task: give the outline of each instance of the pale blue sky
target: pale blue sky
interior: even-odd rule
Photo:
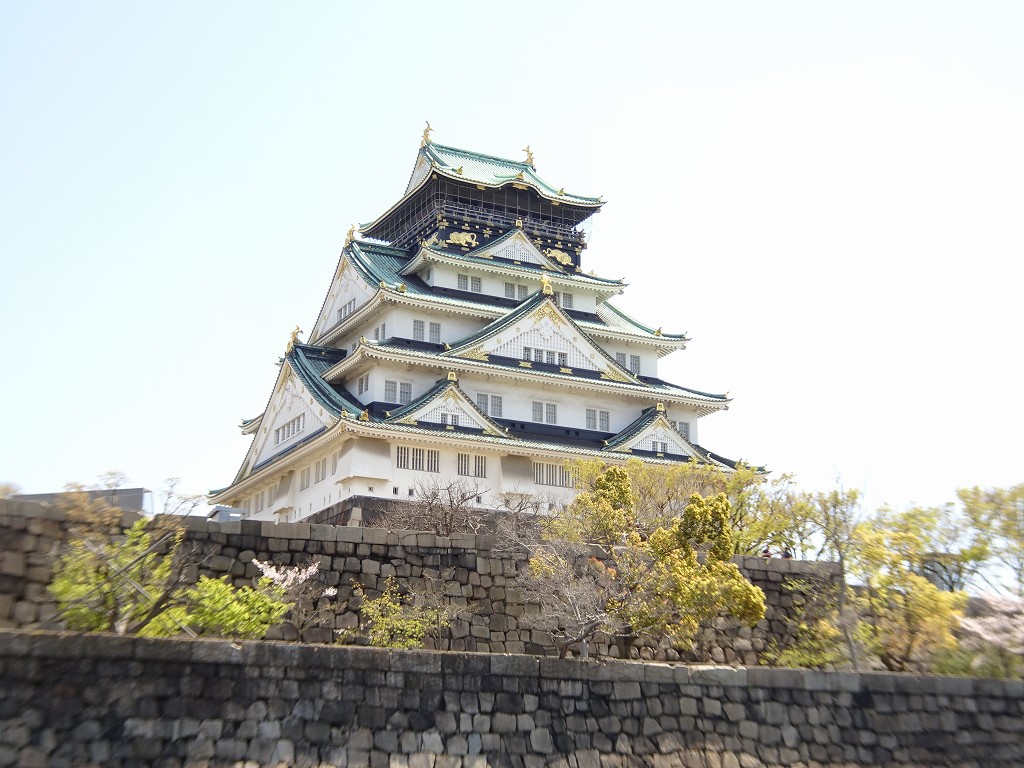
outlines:
[[[693,343],[661,364],[665,379],[735,397],[731,410],[701,421],[701,443],[714,451],[796,474],[807,487],[826,486],[836,473],[875,503],[941,503],[963,485],[1007,485],[1024,481],[1019,443],[1024,427],[1019,381],[1024,191],[1024,5],[1014,2],[362,3],[0,3],[0,360],[0,399],[6,436],[0,451],[0,478],[40,493],[117,468],[149,488],[176,474],[187,490],[202,491],[229,483],[248,448],[236,425],[263,410],[291,327],[312,328],[349,224],[379,216],[403,191],[426,118],[437,141],[513,158],[529,142],[540,174],[557,186],[610,200],[595,220],[585,267],[632,283],[619,305],[645,322],[690,334]]]

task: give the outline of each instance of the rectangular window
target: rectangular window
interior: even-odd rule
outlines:
[[[586,411],[586,429],[596,430],[597,426],[597,413],[595,409],[591,409],[587,408]]]
[[[426,471],[435,473],[439,472],[439,450],[426,450]]]
[[[482,279],[479,277],[471,277],[471,292],[482,293]]]
[[[573,309],[573,294],[569,293],[561,293],[561,306],[566,309]]]
[[[422,448],[411,448],[411,469],[415,470],[422,471],[424,467],[424,460],[425,450]]]
[[[333,454],[332,469],[332,475],[337,474],[340,461],[341,451],[337,451]]]
[[[429,342],[436,344],[441,344],[441,324],[438,322],[431,322],[429,325]]]
[[[676,421],[674,425],[676,429],[683,438],[689,440],[690,436],[690,426],[688,422],[680,421]]]
[[[630,361],[629,368],[632,373],[636,374],[640,373],[640,355],[630,355]]]
[[[412,387],[411,383],[401,382],[399,389],[399,403],[403,405],[408,405],[412,399]]]
[[[615,354],[615,360],[617,364],[624,368],[628,367],[627,366],[627,357],[625,353],[617,352]]]
[[[567,353],[559,352],[557,356],[558,361],[558,365],[563,367],[567,365]]]
[[[302,432],[304,428],[304,414],[299,414],[274,431],[274,444],[279,445],[289,440],[293,437]]]
[[[398,395],[397,382],[390,380],[385,380],[384,398],[385,402],[392,403],[397,402]]]
[[[440,416],[440,423],[446,425],[459,426],[459,414],[454,414],[442,413]]]
[[[610,414],[608,411],[600,410],[598,416],[598,428],[602,431],[610,431]]]
[[[327,458],[324,458],[316,462],[315,467],[315,483],[319,483],[325,479],[327,475]]]
[[[406,469],[410,468],[409,448],[405,446],[396,446],[396,467]]]
[[[356,300],[352,299],[336,311],[338,322],[354,312]]]
[[[517,285],[517,299],[521,301],[525,299],[528,294],[528,286],[524,285]]]
[[[563,465],[534,462],[534,468],[535,484],[542,485],[564,487],[575,487],[575,478],[573,472],[568,469]]]
[[[459,290],[469,291],[469,275],[458,274],[457,277],[457,286]]]
[[[413,320],[413,340],[424,341],[425,339],[425,324],[423,320]]]
[[[524,345],[523,352],[523,359],[528,361],[531,360],[531,348]]]
[[[557,356],[555,352],[550,350],[545,350],[545,362],[552,365],[556,364]]]
[[[668,452],[668,443],[661,441],[653,440],[652,443],[653,449],[655,452],[666,453]]]
[[[494,418],[502,418],[502,396],[485,393],[477,393],[477,405],[483,413]]]
[[[457,457],[458,474],[461,476],[478,477],[486,477],[486,457],[477,455],[473,456],[469,454],[459,453]]]
[[[300,490],[304,490],[309,487],[310,483],[310,468],[306,467],[301,470],[300,475]]]
[[[504,289],[505,297],[511,299],[516,299],[516,283],[504,282]]]
[[[361,395],[369,390],[369,374],[366,374],[358,378],[357,385],[357,395]]]
[[[541,402],[536,401],[532,402],[533,421],[551,424],[557,424],[557,405],[554,403]]]

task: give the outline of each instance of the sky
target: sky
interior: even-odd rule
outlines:
[[[31,494],[91,481],[113,468],[149,489],[178,476],[181,490],[197,493],[229,485],[249,445],[237,425],[264,410],[292,327],[312,329],[350,225],[373,220],[401,197],[427,120],[437,142],[518,159],[529,143],[540,175],[557,187],[609,201],[593,222],[583,268],[630,282],[617,304],[644,323],[691,336],[689,347],[661,361],[660,376],[687,387],[731,395],[730,409],[700,420],[700,443],[720,454],[795,475],[801,486],[859,488],[868,507],[945,504],[959,487],[1021,484],[1024,402],[1019,393],[1024,191],[1024,4],[1017,2],[657,2],[517,3],[21,2],[6,0],[0,4],[0,409],[7,437],[0,445],[0,478]]]

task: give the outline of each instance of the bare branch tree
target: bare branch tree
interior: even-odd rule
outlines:
[[[441,536],[480,532],[486,521],[485,511],[476,501],[489,492],[477,483],[466,479],[433,479],[417,483],[413,500],[393,503],[372,521],[378,526],[392,530],[409,530],[426,531]]]

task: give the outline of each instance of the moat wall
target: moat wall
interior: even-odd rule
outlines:
[[[651,662],[602,662],[516,655],[413,651],[264,642],[153,640],[119,636],[0,630],[0,766],[43,767],[84,766],[185,768],[262,768],[266,766],[365,768],[482,768],[486,766],[608,768],[683,766],[690,768],[821,768],[946,766],[997,768],[1024,765],[1024,682],[952,678],[669,665]]]
[[[286,524],[251,521],[214,523],[201,518],[186,518],[188,544],[195,547],[197,564],[190,575],[230,575],[237,585],[251,584],[259,574],[252,559],[297,566],[317,559],[325,585],[338,587],[339,609],[330,626],[306,638],[329,643],[335,630],[350,630],[359,626],[358,612],[346,606],[353,582],[361,583],[371,597],[390,577],[406,587],[423,590],[427,584],[463,610],[451,626],[449,635],[438,644],[445,650],[502,653],[555,654],[556,648],[547,632],[528,627],[523,618],[538,608],[523,601],[515,586],[516,577],[526,566],[525,556],[498,551],[493,537],[472,535],[444,537],[423,533],[390,532],[378,529],[296,523]],[[55,603],[47,588],[67,533],[67,522],[59,511],[22,502],[0,501],[0,628],[61,628]],[[758,664],[759,655],[770,642],[787,643],[794,600],[800,601],[800,594],[786,587],[795,581],[810,582],[819,592],[838,581],[836,564],[749,557],[736,559],[743,573],[766,593],[767,617],[752,629],[720,617],[704,634],[702,657],[718,663]],[[638,651],[644,658],[695,660],[695,655],[641,642]],[[618,655],[615,644],[598,640],[588,651],[599,656]]]

